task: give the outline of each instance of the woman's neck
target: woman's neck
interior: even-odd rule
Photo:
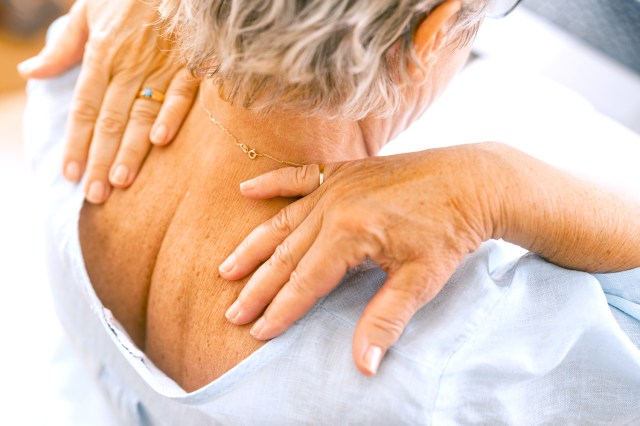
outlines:
[[[226,102],[219,98],[216,90],[210,82],[205,82],[201,89],[199,101],[194,104],[194,108],[202,109],[195,114],[201,115],[207,129],[204,134],[212,134],[219,143],[227,143],[233,146],[235,140],[224,133],[223,127],[238,141],[259,153],[266,154],[289,163],[306,164],[336,162],[364,158],[377,152],[378,148],[368,144],[359,122],[336,119],[332,120],[319,116],[311,117],[288,111],[255,112]],[[260,161],[269,161],[273,169],[281,166],[275,161],[259,157]],[[219,122],[222,128],[209,119],[209,114]],[[246,155],[237,147],[238,157]],[[249,161],[248,157],[241,161]]]

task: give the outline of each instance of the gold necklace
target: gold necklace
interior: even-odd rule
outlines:
[[[206,107],[202,96],[200,96],[200,102],[204,110],[207,114],[210,121],[218,126],[228,137],[232,139],[236,146],[238,146],[249,158],[253,160],[259,157],[264,157],[280,163],[296,167],[300,167],[304,165],[303,164],[282,160],[272,156],[266,153],[262,153],[258,152],[253,148],[251,148],[244,144],[240,142],[235,135],[234,135],[214,117],[210,110]]]

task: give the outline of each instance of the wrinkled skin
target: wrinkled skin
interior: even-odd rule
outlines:
[[[474,183],[474,172],[482,163],[468,147],[429,151],[326,165],[327,181],[318,189],[318,166],[294,169],[287,175],[280,171],[244,185],[242,191],[247,197],[264,198],[279,196],[309,195],[284,209],[270,221],[255,230],[235,252],[236,267],[222,275],[233,280],[245,276],[264,260],[226,316],[235,324],[245,324],[254,320],[269,306],[251,331],[258,339],[268,339],[278,335],[310,309],[316,301],[335,288],[347,270],[370,257],[388,273],[388,280],[366,308],[354,337],[354,356],[366,374],[375,373],[377,360],[397,339],[412,316],[438,293],[465,255],[474,250],[492,234],[487,219],[488,207],[479,203],[478,185]],[[372,341],[378,349],[367,350]],[[490,191],[486,184],[481,190]],[[417,169],[417,162],[425,166]]]
[[[66,138],[63,172],[67,179],[77,182],[86,174],[86,198],[93,203],[104,203],[108,198],[112,187],[127,188],[134,180],[152,142],[159,145],[166,144],[172,140],[189,110],[199,83],[189,76],[173,49],[172,42],[161,35],[155,24],[160,20],[154,4],[137,0],[78,0],[72,8],[58,37],[50,41],[40,54],[20,64],[18,68],[24,78],[48,78],[59,74],[82,61],[83,66],[76,86]],[[137,98],[141,90],[147,87],[166,94],[164,103]]]
[[[258,268],[225,315],[233,324],[246,324],[258,318],[250,333],[261,341],[279,335],[337,286],[346,271],[368,258],[377,262],[388,275],[387,280],[368,305],[356,327],[353,340],[353,361],[365,375],[375,374],[382,357],[397,340],[415,312],[435,297],[467,253],[472,252],[486,239],[499,238],[518,244],[563,267],[594,272],[622,270],[640,266],[640,221],[634,213],[640,208],[639,197],[623,196],[565,173],[508,146],[495,143],[480,143],[327,165],[324,173],[326,181],[319,187],[319,165],[279,169],[241,184],[241,192],[251,199],[266,199],[279,196],[306,196],[282,210],[273,218],[253,231],[219,268],[221,275],[230,280],[240,279]],[[606,206],[594,212],[591,205]]]

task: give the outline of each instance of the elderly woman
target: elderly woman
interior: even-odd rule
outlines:
[[[131,189],[113,192],[104,205],[82,204],[83,189],[62,181],[51,165],[61,160],[63,113],[46,117],[68,99],[75,75],[32,86],[30,118],[44,120],[51,131],[32,137],[38,173],[51,191],[52,282],[62,321],[129,423],[356,423],[403,424],[457,422],[631,421],[639,415],[640,355],[611,315],[601,288],[638,289],[638,270],[595,276],[560,268],[533,254],[504,265],[497,245],[483,241],[503,236],[564,267],[595,272],[620,271],[640,266],[640,221],[634,213],[639,203],[586,183],[503,145],[484,143],[384,158],[368,158],[425,111],[467,58],[471,36],[482,20],[485,1],[263,1],[165,0],[160,7],[195,75],[205,76],[196,101],[171,146],[152,148]],[[89,179],[87,190],[103,196],[109,190]],[[311,195],[291,205],[292,198],[257,199],[307,194]],[[632,337],[639,327],[636,321],[623,323]],[[295,178],[296,185],[271,185],[282,178]],[[269,257],[249,280],[243,277]]]

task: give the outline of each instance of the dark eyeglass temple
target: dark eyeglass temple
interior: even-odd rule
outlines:
[[[494,19],[498,19],[503,18],[510,14],[520,3],[523,0],[517,0],[507,9],[499,12],[497,13],[491,13],[487,14],[487,17]]]

